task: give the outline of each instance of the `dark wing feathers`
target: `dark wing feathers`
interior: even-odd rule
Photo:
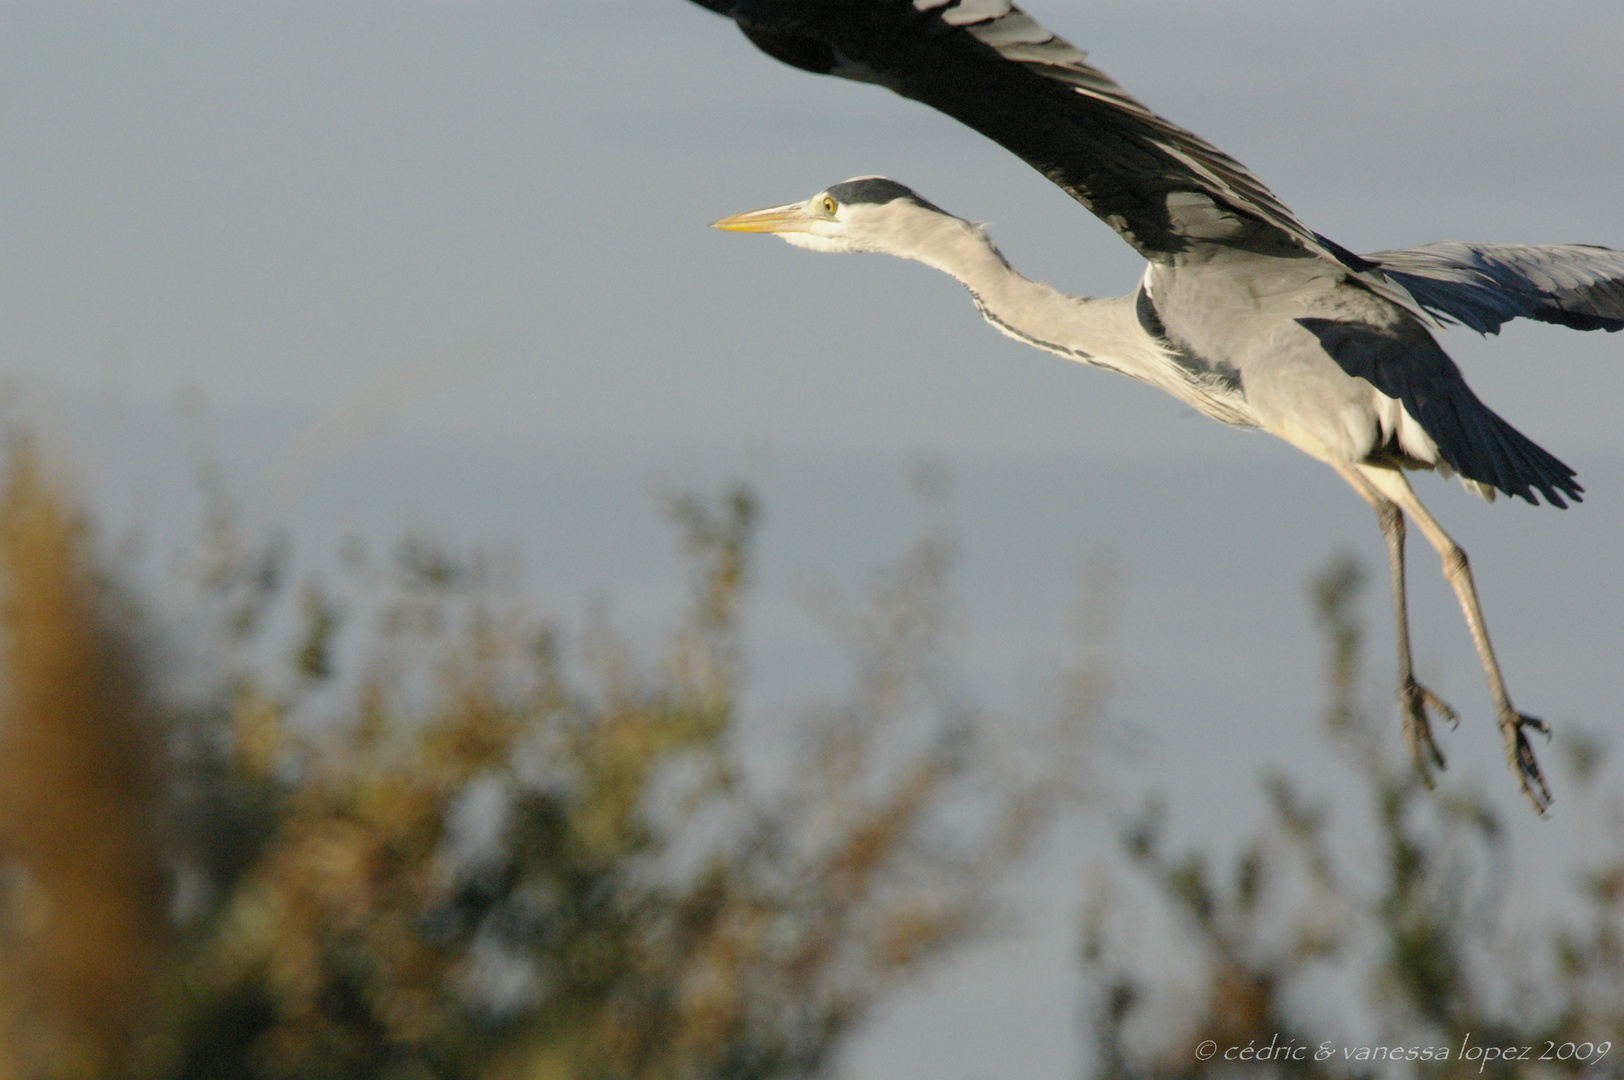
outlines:
[[[807,70],[880,84],[956,118],[1017,154],[1105,221],[1149,259],[1168,257],[1194,246],[1167,203],[1169,194],[1196,192],[1257,225],[1236,242],[1300,249],[1328,258],[1337,257],[1241,164],[1192,134],[1154,114],[1086,60],[1086,54],[1052,34],[1005,0],[696,0],[736,20],[750,40],[776,58]]]
[[[1567,499],[1581,502],[1583,489],[1575,480],[1575,471],[1527,438],[1480,401],[1466,383],[1458,368],[1429,335],[1412,334],[1401,337],[1372,327],[1317,318],[1301,318],[1298,322],[1317,336],[1323,348],[1350,375],[1367,380],[1382,393],[1399,401],[1435,442],[1442,460],[1459,474],[1537,504],[1536,489],[1552,505],[1565,508]]]
[[[1492,334],[1509,318],[1527,317],[1581,329],[1624,329],[1624,253],[1584,246],[1527,246],[1445,243],[1360,257],[1309,230],[1245,167],[1201,139],[1158,116],[1086,61],[1086,54],[1045,30],[1007,0],[694,0],[735,20],[752,42],[779,60],[807,70],[881,85],[944,112],[1008,148],[1098,216],[1148,259],[1161,262],[1210,244],[1281,254],[1296,251],[1338,262],[1364,286],[1431,322],[1434,316]],[[1444,461],[1462,475],[1535,503],[1536,491],[1557,507],[1582,496],[1572,470],[1521,434],[1476,398],[1449,357],[1423,332],[1401,338],[1353,324],[1301,319],[1343,368],[1399,401],[1433,438]]]
[[[1448,242],[1363,256],[1401,284],[1430,312],[1485,334],[1497,333],[1502,324],[1519,316],[1582,330],[1603,329],[1616,332],[1624,328],[1624,252],[1587,245],[1503,245]]]

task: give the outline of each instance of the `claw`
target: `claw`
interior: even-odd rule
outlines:
[[[1459,725],[1459,715],[1454,709],[1428,689],[1417,684],[1417,688],[1424,697],[1425,702],[1438,710],[1453,729],[1457,729]]]
[[[1437,695],[1411,678],[1406,680],[1400,687],[1399,704],[1403,731],[1415,769],[1425,786],[1430,789],[1433,785],[1431,773],[1434,767],[1441,770],[1446,768],[1446,761],[1433,738],[1427,710],[1429,706],[1439,712],[1453,727],[1458,725],[1458,714]]]
[[[1500,724],[1507,749],[1508,763],[1519,778],[1523,794],[1539,814],[1543,815],[1552,802],[1552,796],[1525,732],[1525,728],[1532,728],[1551,739],[1550,727],[1542,720],[1507,709],[1500,716]]]

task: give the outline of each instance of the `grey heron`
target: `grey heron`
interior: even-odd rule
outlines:
[[[1584,330],[1624,328],[1624,253],[1594,246],[1449,243],[1358,256],[1308,228],[1240,163],[1137,102],[1075,49],[1004,0],[695,0],[735,21],[752,43],[779,60],[811,72],[875,83],[948,114],[1014,152],[1104,221],[1148,261],[1136,289],[1123,297],[1069,297],[1017,274],[980,226],[950,214],[894,180],[864,176],[827,187],[809,199],[721,219],[715,228],[777,235],[797,246],[832,252],[879,252],[921,262],[959,279],[986,321],[1027,345],[1152,384],[1219,422],[1265,430],[1331,467],[1374,509],[1387,545],[1396,631],[1398,707],[1411,760],[1424,782],[1445,762],[1431,731],[1431,713],[1454,721],[1454,711],[1414,677],[1409,636],[1403,559],[1407,518],[1441,556],[1444,575],[1458,600],[1488,684],[1509,765],[1528,801],[1542,814],[1552,799],[1527,734],[1549,727],[1514,708],[1489,638],[1466,556],[1415,497],[1404,470],[1435,470],[1491,501],[1496,491],[1561,508],[1582,496],[1573,470],[1527,438],[1478,399],[1432,332],[1453,323],[1490,335],[1518,316]]]

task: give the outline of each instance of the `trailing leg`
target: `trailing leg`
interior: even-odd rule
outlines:
[[[1443,574],[1456,595],[1479,658],[1496,711],[1509,766],[1518,778],[1522,791],[1536,811],[1542,814],[1553,799],[1526,734],[1529,727],[1549,737],[1549,728],[1543,721],[1518,712],[1512,705],[1488,635],[1465,552],[1440,527],[1420,503],[1401,474],[1393,470],[1361,465],[1359,470],[1375,488],[1415,522],[1442,559]]]
[[[1434,708],[1452,724],[1457,723],[1457,714],[1448,704],[1414,678],[1408,622],[1404,552],[1405,526],[1403,514],[1399,507],[1368,482],[1360,471],[1337,469],[1375,511],[1387,545],[1397,651],[1397,699],[1403,733],[1415,770],[1428,787],[1432,786],[1432,768],[1445,768],[1445,760],[1432,735],[1428,707]]]

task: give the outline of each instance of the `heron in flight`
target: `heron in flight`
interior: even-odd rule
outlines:
[[[1453,242],[1359,256],[1309,229],[1241,164],[1133,99],[1077,50],[1004,0],[695,0],[736,22],[751,42],[773,57],[807,71],[875,83],[946,113],[1012,151],[1104,221],[1148,261],[1137,288],[1126,296],[1098,299],[1067,296],[1016,273],[981,227],[949,213],[892,179],[865,176],[833,185],[806,200],[723,218],[715,228],[777,235],[797,246],[828,252],[879,252],[922,262],[961,281],[984,318],[1002,333],[1039,349],[1149,383],[1220,422],[1267,431],[1333,468],[1374,509],[1387,544],[1396,628],[1398,706],[1411,759],[1425,782],[1445,761],[1431,733],[1430,712],[1455,721],[1455,712],[1414,677],[1408,629],[1403,558],[1407,517],[1442,558],[1443,573],[1459,602],[1490,690],[1509,765],[1529,802],[1542,814],[1552,798],[1527,735],[1549,727],[1514,708],[1494,654],[1465,554],[1416,499],[1404,471],[1432,469],[1491,501],[1498,492],[1562,508],[1582,495],[1573,470],[1526,437],[1478,399],[1432,333],[1452,322],[1488,335],[1518,316],[1584,330],[1624,328],[1624,253],[1583,245],[1522,246]]]

